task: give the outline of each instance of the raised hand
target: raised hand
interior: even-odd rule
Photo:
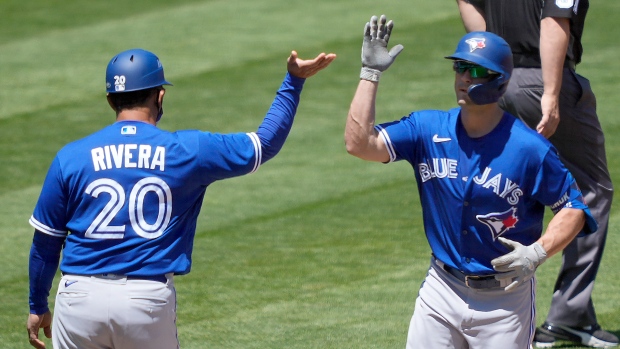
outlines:
[[[296,51],[292,51],[287,61],[287,68],[289,73],[294,76],[300,78],[309,78],[328,66],[332,62],[336,59],[336,54],[332,53],[328,54],[322,53],[313,59],[309,60],[303,60],[298,58],[298,54]]]
[[[402,45],[398,44],[388,51],[387,47],[393,27],[393,21],[387,22],[385,15],[381,15],[379,20],[376,16],[372,16],[370,22],[367,22],[365,26],[361,57],[362,63],[362,68],[360,74],[360,79],[367,80],[375,82],[379,81],[381,74],[389,67],[404,48]]]

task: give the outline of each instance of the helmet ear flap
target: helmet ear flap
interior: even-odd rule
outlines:
[[[470,86],[467,91],[469,96],[473,103],[480,105],[488,104],[497,102],[505,92],[508,86],[508,82],[502,74],[500,76],[490,81],[483,84],[475,84]]]

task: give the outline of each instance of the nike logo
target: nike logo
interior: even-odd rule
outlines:
[[[451,138],[442,138],[437,135],[439,134],[435,134],[432,139],[434,141],[432,142],[439,143],[444,142],[451,141]]]
[[[79,282],[76,280],[67,280],[65,283],[65,287],[68,287],[73,284]]]

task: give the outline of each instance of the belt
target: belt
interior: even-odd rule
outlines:
[[[152,281],[164,283],[168,283],[168,279],[167,275],[146,275],[142,276],[132,275],[124,275],[118,274],[106,273],[104,274],[87,275],[77,274],[62,274],[65,275],[72,275],[84,277],[92,277],[101,279],[114,280],[126,279],[127,280],[139,280]]]
[[[460,281],[464,283],[468,287],[474,289],[493,289],[502,288],[507,286],[513,281],[502,280],[502,281],[495,279],[495,275],[468,275],[455,268],[449,266],[433,256],[433,260],[439,268],[455,277]]]
[[[142,276],[136,276],[128,275],[126,280],[139,280],[154,281],[163,283],[167,283],[168,279],[166,275],[162,275]]]

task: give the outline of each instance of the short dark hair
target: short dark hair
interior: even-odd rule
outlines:
[[[109,97],[117,112],[127,109],[131,109],[136,107],[145,106],[149,98],[154,94],[158,92],[163,89],[160,85],[158,87],[147,89],[135,91],[119,93],[109,93]]]

